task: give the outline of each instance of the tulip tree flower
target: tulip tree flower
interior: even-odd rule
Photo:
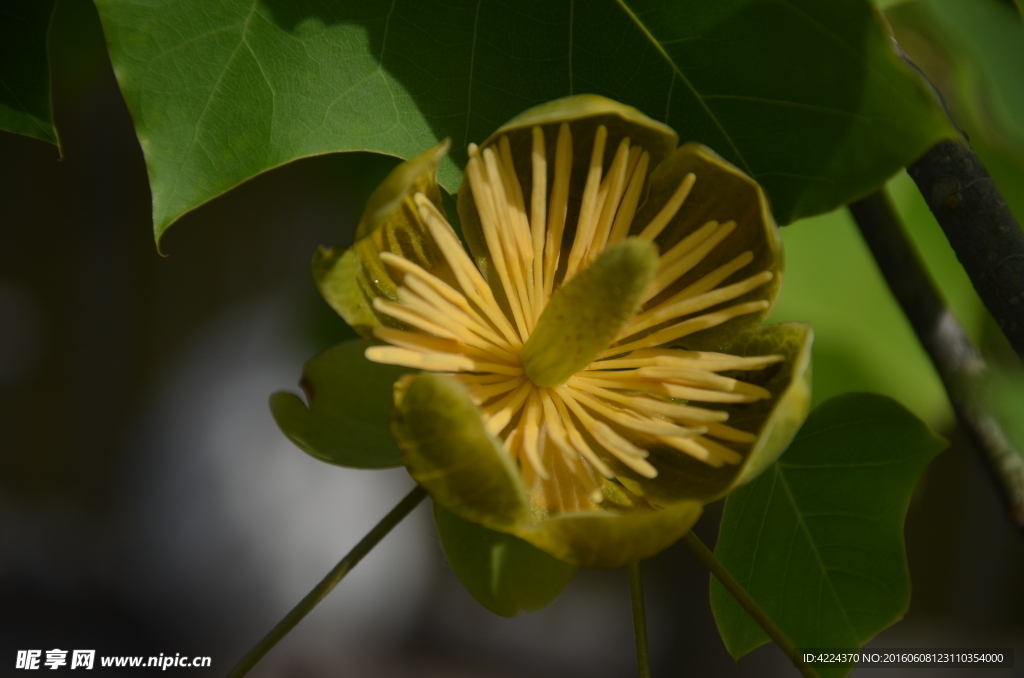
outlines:
[[[436,502],[462,518],[516,536],[565,561],[582,566],[615,567],[654,555],[690,530],[705,505],[755,477],[783,452],[808,413],[810,328],[799,324],[759,326],[774,304],[783,277],[781,241],[764,193],[752,179],[699,143],[678,144],[677,133],[630,107],[586,94],[540,105],[511,120],[480,145],[472,144],[457,202],[462,239],[446,217],[435,176],[449,141],[399,165],[371,197],[350,249],[318,251],[314,271],[325,297],[350,325],[377,343],[364,352],[368,360],[420,370],[395,383],[393,426],[406,468]]]

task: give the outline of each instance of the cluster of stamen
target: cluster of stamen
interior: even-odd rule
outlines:
[[[773,276],[766,270],[726,286],[718,286],[753,261],[752,251],[743,253],[650,308],[645,308],[626,324],[616,341],[586,368],[559,385],[543,389],[527,377],[519,355],[552,294],[609,247],[628,237],[648,171],[649,153],[624,138],[605,172],[606,127],[600,125],[595,136],[573,241],[563,267],[560,260],[568,210],[573,141],[567,124],[560,126],[550,172],[544,134],[539,127],[532,128],[532,184],[527,208],[507,137],[501,137],[495,148],[470,145],[467,174],[494,271],[509,303],[510,319],[440,211],[422,193],[415,196],[417,209],[453,273],[458,289],[404,258],[385,252],[380,257],[401,279],[396,302],[376,297],[373,309],[408,326],[412,331],[379,326],[374,334],[387,345],[368,348],[365,355],[373,361],[449,373],[461,382],[479,407],[488,432],[504,441],[504,449],[518,462],[536,505],[551,510],[586,509],[603,501],[618,462],[644,478],[658,475],[642,445],[670,447],[714,467],[741,462],[743,455],[724,443],[750,445],[756,436],[724,424],[728,412],[691,403],[749,403],[772,396],[766,389],[718,373],[741,370],[758,370],[781,360],[781,356],[738,357],[725,354],[659,348],[683,337],[767,307],[765,299],[722,306],[766,284]],[[643,296],[645,306],[701,262],[737,228],[735,222],[710,221],[661,254],[657,273]],[[653,240],[670,224],[688,196],[697,178],[690,173],[637,237]]]

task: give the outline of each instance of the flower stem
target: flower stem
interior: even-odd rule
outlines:
[[[683,537],[684,542],[698,558],[725,587],[741,606],[783,651],[805,678],[819,678],[818,674],[808,665],[803,662],[796,647],[742,586],[721,563],[692,530]]]
[[[639,560],[628,565],[629,581],[634,627],[639,678],[647,678],[651,677],[646,623],[644,607],[643,592],[640,565]]]
[[[354,567],[372,549],[428,495],[422,487],[417,486],[407,495],[368,533],[357,544],[264,638],[247,653],[228,675],[228,678],[240,678],[246,675],[262,658],[271,649],[301,621]]]

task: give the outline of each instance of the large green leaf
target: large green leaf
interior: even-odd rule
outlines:
[[[452,193],[458,188],[467,142],[483,140],[499,125],[532,105],[571,94],[593,92],[630,104],[677,129],[683,141],[702,141],[766,186],[780,223],[828,210],[864,194],[950,131],[927,90],[895,56],[868,0],[731,0],[727,2],[648,0],[482,2],[471,0],[223,0],[212,4],[203,0],[97,0],[117,77],[133,117],[151,176],[156,237],[181,215],[262,171],[301,157],[335,151],[366,150],[409,157],[451,136],[456,151],[441,167],[441,184]]]
[[[893,399],[861,393],[837,397],[822,404],[813,412],[784,456],[758,479],[727,498],[715,554],[798,648],[860,648],[867,640],[902,617],[909,605],[910,587],[902,529],[911,493],[923,468],[946,444]],[[711,581],[711,605],[723,639],[732,657],[739,658],[770,639],[715,579]],[[823,677],[845,676],[853,667],[833,664],[816,668]]]
[[[308,406],[295,394],[283,391],[274,393],[270,399],[270,407],[275,420],[282,432],[297,446],[318,459],[341,466],[361,468],[384,468],[401,465],[399,447],[390,432],[393,384],[404,374],[411,372],[408,368],[377,364],[366,359],[363,354],[369,344],[363,340],[352,340],[330,348],[311,359],[305,366],[300,384],[307,397]]]
[[[50,94],[50,81],[47,36],[51,17],[56,0],[17,0],[5,3],[0,12],[0,129],[33,137],[56,144],[57,137],[52,121]]]
[[[491,530],[473,522],[461,518],[435,502],[434,515],[440,541],[451,568],[470,594],[482,605],[496,614],[507,617],[514,617],[521,611],[534,612],[548,605],[560,594],[575,574],[576,566],[557,559],[512,535]]]

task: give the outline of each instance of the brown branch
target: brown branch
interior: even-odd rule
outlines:
[[[982,300],[1017,353],[1024,356],[1024,234],[981,161],[964,139],[941,141],[919,160],[908,167],[908,172],[915,181]]]
[[[1011,520],[1024,532],[1024,459],[1009,440],[996,420],[983,406],[980,392],[987,366],[980,353],[950,310],[944,304],[935,286],[912,246],[896,213],[883,193],[877,192],[848,206],[883,275],[939,374],[959,423],[974,447],[983,454],[987,466],[999,489]]]

